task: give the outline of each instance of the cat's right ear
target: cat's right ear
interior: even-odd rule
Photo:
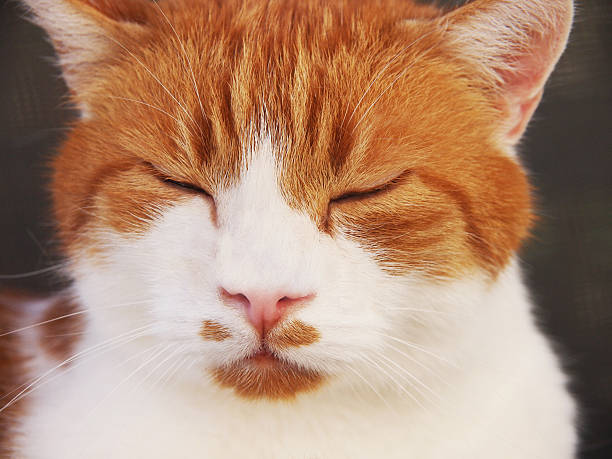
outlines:
[[[144,29],[152,4],[145,0],[21,0],[34,22],[43,28],[49,36],[57,53],[63,75],[76,103],[83,109],[86,103],[88,89],[94,81],[99,66],[108,60],[130,41],[138,37]]]

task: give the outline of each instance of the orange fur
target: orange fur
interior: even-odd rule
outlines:
[[[62,361],[71,356],[84,327],[84,321],[82,315],[73,315],[79,307],[68,298],[60,297],[48,305],[39,319],[40,325],[35,330],[39,345],[33,350],[31,343],[24,342],[22,333],[11,333],[0,337],[0,397],[2,407],[7,403],[32,381],[31,369],[29,364],[34,354],[40,350],[56,361]],[[17,291],[1,291],[0,296],[0,335],[33,325],[25,322],[25,313],[32,302],[41,301],[43,298]],[[11,451],[18,437],[19,420],[26,413],[28,396],[11,404],[0,413],[0,457],[13,457]]]
[[[295,347],[306,346],[317,342],[320,338],[320,333],[316,328],[299,320],[292,320],[287,323],[283,323],[280,327],[273,329],[271,333],[266,337],[266,341],[273,347],[281,349],[289,347]]]
[[[104,43],[94,75],[88,53],[66,70],[77,104],[86,105],[91,116],[76,123],[54,164],[53,195],[61,239],[69,256],[85,249],[91,253],[102,249],[96,244],[96,230],[110,228],[127,236],[143,234],[164,208],[193,194],[162,182],[166,178],[195,185],[214,197],[218,190],[239,180],[244,152],[255,146],[261,136],[269,136],[283,165],[280,186],[291,207],[307,213],[322,230],[334,236],[341,233],[373,251],[381,267],[394,274],[418,271],[443,279],[460,277],[479,267],[495,276],[508,262],[526,236],[531,221],[529,187],[521,167],[501,149],[498,133],[507,116],[496,92],[486,85],[480,69],[457,57],[458,46],[448,38],[445,12],[403,0],[385,0],[377,2],[314,0],[261,1],[251,0],[159,2],[159,8],[141,0],[129,6],[116,3],[71,0],[70,4],[101,27],[96,43]],[[248,398],[286,398],[318,386],[324,376],[270,358],[263,365],[252,359],[213,371],[217,382]],[[279,348],[309,345],[320,339],[316,328],[293,321],[266,339]],[[223,341],[232,334],[215,322],[205,321],[199,333],[204,340]],[[57,31],[55,41],[61,56],[66,39]],[[216,223],[215,206],[211,201],[211,216]]]
[[[282,186],[293,207],[304,210],[327,232],[342,231],[376,249],[381,264],[394,273],[414,269],[452,278],[479,265],[494,273],[503,268],[526,235],[530,220],[529,190],[522,169],[495,146],[495,129],[503,116],[485,91],[473,87],[470,67],[454,58],[454,49],[445,42],[442,29],[420,21],[404,22],[405,18],[434,18],[442,12],[405,1],[388,0],[365,7],[357,1],[263,2],[234,0],[221,3],[188,1],[182,8],[160,3],[181,39],[180,44],[163,16],[152,6],[145,12],[137,8],[138,32],[129,28],[114,32],[124,48],[109,53],[105,66],[79,97],[85,97],[94,118],[77,123],[55,163],[54,193],[56,216],[67,251],[91,247],[87,229],[110,226],[127,234],[142,232],[160,209],[182,197],[157,181],[143,164],[152,164],[170,177],[197,185],[214,195],[220,186],[239,179],[241,153],[256,140],[252,137],[262,121],[284,156]],[[327,205],[330,199],[408,170],[412,172],[404,182],[366,200]],[[182,48],[193,65],[194,79]]]
[[[325,381],[325,377],[316,371],[304,369],[292,364],[284,362],[266,354],[252,357],[228,366],[214,369],[212,374],[217,383],[224,387],[231,389],[239,396],[248,399],[290,400],[295,398],[297,394],[315,390]]]
[[[200,330],[200,336],[205,340],[222,341],[231,337],[231,332],[225,327],[215,322],[210,320],[204,321]]]
[[[78,305],[67,298],[59,298],[48,307],[40,321],[45,323],[40,328],[38,335],[41,349],[51,357],[58,361],[62,361],[70,357],[73,353],[76,345],[84,330],[84,320],[82,314],[75,314],[79,309]]]
[[[28,367],[29,357],[20,334],[10,334],[0,337],[0,399],[3,405],[20,392],[16,390],[28,381]],[[26,400],[19,400],[0,413],[0,457],[13,457],[13,449],[18,436],[19,419],[23,416],[27,408]],[[23,326],[22,309],[24,303],[35,298],[16,292],[3,292],[0,296],[0,335],[17,329]]]

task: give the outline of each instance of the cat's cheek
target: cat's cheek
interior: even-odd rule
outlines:
[[[93,208],[100,225],[109,226],[115,231],[125,235],[143,234],[162,216],[166,209],[186,201],[190,198],[190,194],[175,190],[161,182],[150,174],[142,172],[141,168],[136,167],[117,174],[101,184],[93,201]]]
[[[101,227],[90,226],[86,239],[91,245],[75,252],[71,268],[77,281],[76,286],[84,298],[84,303],[103,308],[109,305],[129,304],[127,306],[107,311],[118,316],[102,323],[120,324],[122,314],[128,327],[140,323],[156,323],[156,331],[163,336],[175,336],[176,323],[183,319],[193,318],[193,335],[197,336],[203,313],[200,309],[199,314],[195,311],[211,303],[214,299],[214,295],[207,295],[207,281],[210,277],[209,269],[215,228],[211,221],[209,203],[197,196],[193,196],[187,199],[160,209],[158,215],[148,224],[148,228],[138,233],[118,231],[111,226]]]
[[[210,203],[198,195],[166,210],[139,242],[140,246],[138,251],[148,256],[141,268],[146,273],[151,299],[151,312],[158,323],[158,333],[168,339],[180,339],[191,343],[202,355],[202,361],[209,364],[222,363],[241,357],[259,344],[256,334],[248,325],[239,310],[227,307],[220,301],[216,275],[218,267],[216,260],[219,230],[210,216]]]
[[[198,196],[193,196],[189,199],[176,204],[166,209],[143,236],[141,240],[143,256],[149,258],[144,260],[141,269],[148,273],[150,287],[156,309],[156,313],[168,320],[175,318],[184,318],[201,319],[211,306],[219,302],[214,280],[214,261],[218,231],[210,216],[210,202]]]
[[[148,168],[139,163],[128,162],[106,167],[98,167],[89,179],[92,183],[74,193],[65,194],[62,203],[63,209],[59,217],[63,242],[72,257],[77,257],[84,251],[93,256],[97,254],[102,255],[108,250],[104,235],[108,234],[129,238],[143,237],[162,216],[167,209],[190,200],[193,195],[172,188],[153,175]],[[75,177],[63,177],[62,186],[67,186],[65,182]],[[207,218],[212,218],[210,209]]]

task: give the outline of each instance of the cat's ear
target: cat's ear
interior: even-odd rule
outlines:
[[[481,80],[491,91],[497,105],[504,115],[500,134],[504,143],[513,145],[520,139],[541,98],[544,86],[566,45],[573,16],[573,0],[476,0],[446,15],[445,20],[454,50],[469,61],[470,67],[474,69]]]
[[[86,90],[96,72],[96,67],[111,57],[122,45],[122,41],[129,35],[136,35],[144,26],[151,3],[145,0],[21,0],[33,20],[47,32],[56,50],[64,77],[69,87],[77,96]]]

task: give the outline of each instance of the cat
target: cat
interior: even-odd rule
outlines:
[[[3,299],[0,339],[0,449],[8,457],[31,458],[288,458],[371,458],[568,459],[576,456],[576,409],[557,359],[532,317],[530,300],[521,279],[517,253],[532,223],[529,186],[516,147],[541,97],[544,85],[566,45],[573,14],[572,0],[475,0],[451,11],[406,0],[22,0],[32,17],[51,37],[72,101],[80,112],[53,163],[52,194],[59,238],[72,287],[51,298]]]

